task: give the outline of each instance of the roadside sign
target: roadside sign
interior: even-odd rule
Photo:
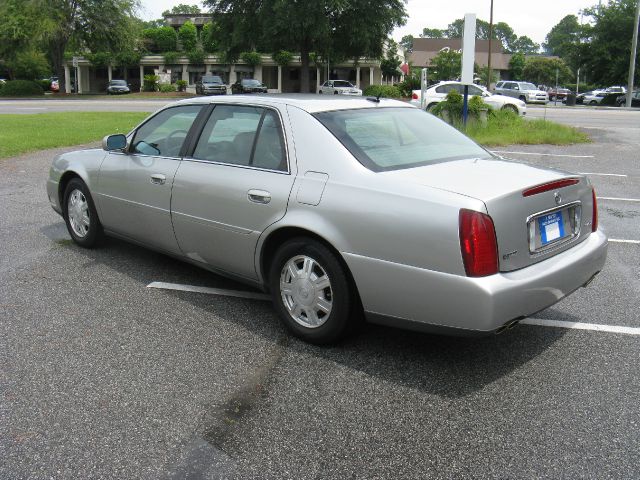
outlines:
[[[464,20],[462,62],[462,66],[461,83],[468,85],[473,84],[475,55],[476,25],[476,14],[465,14]]]
[[[79,57],[74,56],[72,60],[73,67],[76,68],[78,67],[79,63]]]

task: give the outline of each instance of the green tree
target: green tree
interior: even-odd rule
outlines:
[[[200,15],[200,9],[197,5],[179,4],[172,7],[171,10],[166,10],[162,13],[163,17],[165,16],[181,14]]]
[[[137,0],[31,0],[37,9],[39,18],[42,18],[42,35],[46,43],[46,49],[54,71],[64,83],[64,58],[67,48],[71,47],[78,51],[86,50],[116,52],[133,48],[137,31],[134,14],[136,9],[139,5]]]
[[[582,56],[592,78],[603,85],[617,85],[626,83],[627,76],[629,71],[629,60],[631,53],[631,43],[634,27],[635,10],[637,5],[637,0],[611,0],[608,4],[585,10],[585,14],[592,18],[592,26],[589,32],[590,36],[588,46],[588,55],[584,54],[584,49]],[[636,61],[636,78],[640,78],[640,49],[638,49]]]
[[[220,26],[218,41],[224,52],[237,55],[243,51],[255,49],[258,45],[263,49],[275,52],[279,50],[291,50],[299,53],[301,62],[300,85],[301,92],[309,92],[309,78],[310,56],[312,51],[326,57],[358,58],[364,56],[378,58],[382,55],[382,45],[395,27],[404,24],[406,16],[404,0],[324,0],[308,1],[286,0],[206,0],[205,4],[209,6]]]
[[[423,30],[421,34],[420,33],[420,37],[425,38],[442,38],[444,35],[444,31],[440,29],[432,28],[423,28]]]
[[[217,38],[219,38],[219,28],[217,23],[209,22],[203,26],[201,37],[201,41],[204,51],[208,53],[215,53],[218,49],[218,45]]]
[[[576,44],[580,43],[581,35],[581,26],[578,21],[578,18],[574,15],[566,15],[559,23],[555,25],[547,35],[543,48],[548,55],[553,55],[565,58]]]
[[[28,80],[38,80],[49,75],[50,73],[50,66],[44,54],[34,50],[26,50],[17,53],[13,62],[12,67],[14,78]]]
[[[526,36],[521,36],[515,41],[509,51],[514,52],[521,52],[527,55],[533,55],[538,53],[540,49],[540,45],[534,42],[533,40]]]
[[[197,30],[194,24],[190,21],[186,21],[179,29],[177,34],[180,41],[182,45],[183,50],[189,52],[195,50],[197,45]]]
[[[389,46],[385,57],[381,61],[380,67],[382,72],[383,78],[389,79],[394,76],[398,76],[400,74],[399,69],[401,62],[397,54],[397,50],[398,44],[392,41]]]
[[[438,81],[454,80],[460,77],[461,73],[461,68],[462,54],[452,50],[442,50],[431,60],[430,65],[433,69],[433,74],[430,73],[431,78]]]
[[[526,58],[523,52],[515,52],[511,57],[509,64],[509,70],[511,78],[515,80],[523,79],[524,68],[526,63]]]
[[[406,35],[401,38],[399,44],[403,49],[406,53],[411,53],[413,50],[413,43],[414,39],[413,35]]]
[[[557,58],[541,57],[529,57],[526,61],[523,71],[523,75],[526,80],[536,84],[555,85],[556,79],[556,72],[558,72],[558,80],[561,85],[571,80],[572,76],[572,72],[563,60]]]
[[[176,50],[177,46],[178,35],[172,27],[166,26],[156,28],[143,30],[142,33],[142,37],[146,40],[145,45],[148,50],[154,53],[158,53],[168,51],[172,51]]]

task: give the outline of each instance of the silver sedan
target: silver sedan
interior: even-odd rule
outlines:
[[[53,160],[47,190],[52,207],[63,216],[73,241],[83,247],[95,247],[105,234],[129,240],[271,292],[277,314],[295,335],[314,343],[331,343],[348,334],[362,317],[372,322],[427,331],[472,334],[500,331],[549,306],[586,284],[604,267],[608,240],[598,228],[595,192],[584,176],[525,165],[496,157],[442,121],[405,103],[382,99],[281,95],[190,99],[172,104],[149,117],[129,134],[106,136],[102,148],[62,154]]]

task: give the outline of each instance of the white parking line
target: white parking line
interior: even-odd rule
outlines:
[[[633,202],[640,202],[640,199],[628,198],[608,197],[597,197],[598,200],[620,201]]]
[[[608,240],[609,242],[618,243],[619,243],[640,244],[640,240],[635,240],[617,239],[613,239],[609,238]]]
[[[556,157],[579,158],[595,158],[591,155],[576,155],[554,154],[543,153],[527,152],[505,151],[491,151],[491,153],[496,153],[500,154],[503,153],[507,154],[530,155],[549,156]]]
[[[230,290],[205,287],[179,284],[162,282],[153,282],[146,286],[149,288],[166,289],[170,290],[191,292],[215,295],[235,297],[259,300],[270,300],[270,296],[265,294],[253,292]]]
[[[519,322],[522,324],[560,328],[586,330],[597,331],[602,332],[617,333],[629,335],[640,335],[640,328],[632,327],[615,326],[598,324],[592,324],[586,323],[551,320],[532,318],[528,318]]]
[[[582,175],[601,176],[621,177],[628,177],[628,175],[624,174],[601,173],[586,172],[577,172]]]

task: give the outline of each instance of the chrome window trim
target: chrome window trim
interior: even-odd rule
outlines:
[[[528,235],[527,242],[529,246],[529,253],[532,258],[541,256],[557,250],[567,244],[572,242],[580,237],[582,224],[582,202],[578,200],[567,204],[544,210],[528,216],[525,223],[527,234]],[[580,222],[577,222],[577,230],[570,235],[558,242],[553,242],[548,245],[537,250],[533,249],[531,243],[532,239],[535,241],[530,233],[531,224],[532,220],[539,216],[567,209],[572,208],[573,207],[580,207],[581,212],[580,215]]]
[[[291,175],[291,169],[287,135],[284,126],[284,120],[279,109],[269,105],[254,103],[248,103],[212,102],[209,104],[214,106],[214,109],[205,122],[205,126],[214,112],[216,106],[244,106],[268,109],[276,112],[280,123],[280,131],[282,135],[285,152],[287,167],[286,171],[280,170],[275,170],[250,166],[246,166],[225,162],[221,162],[212,160],[200,159],[193,157],[184,157],[182,161],[192,161],[202,163],[207,163],[238,167],[283,174]],[[202,136],[202,132],[195,145],[194,152]]]

